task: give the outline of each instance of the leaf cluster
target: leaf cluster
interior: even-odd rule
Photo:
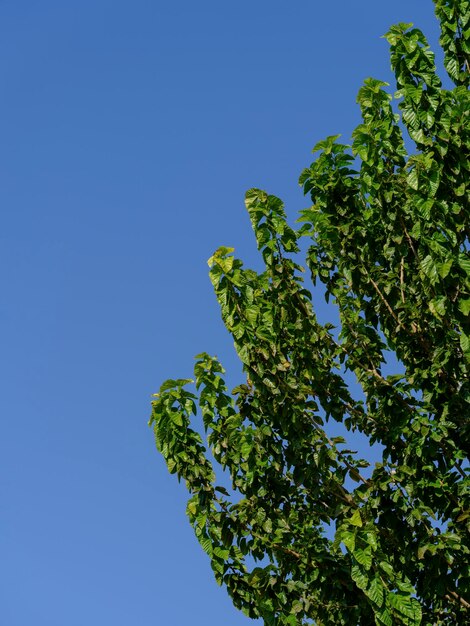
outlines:
[[[267,626],[294,626],[300,624],[464,624],[470,617],[469,533],[470,529],[469,479],[470,423],[469,416],[470,304],[469,206],[470,194],[469,55],[470,1],[435,0],[447,73],[456,86],[445,90],[436,72],[434,57],[423,33],[409,24],[397,24],[386,34],[397,87],[393,97],[384,82],[368,78],[357,95],[363,122],[354,130],[352,145],[342,145],[334,135],[317,144],[315,161],[301,173],[300,182],[313,204],[301,212],[296,229],[289,226],[281,199],[254,188],[246,193],[246,205],[264,264],[262,273],[246,269],[230,248],[220,247],[209,261],[211,279],[225,325],[232,336],[246,379],[229,393],[219,361],[204,353],[195,358],[194,379],[166,380],[155,397],[151,419],[158,447],[170,471],[185,481],[191,496],[186,510],[200,544],[210,558],[216,581],[225,585],[235,605],[252,618],[262,618]],[[348,446],[345,439],[328,435],[330,420],[361,433],[382,450],[382,460],[373,467]],[[305,279],[305,269],[339,310],[340,330],[319,323]],[[387,352],[393,352],[404,373],[385,376],[383,369]],[[355,398],[343,373],[351,371],[361,386],[364,400]],[[216,482],[214,463],[228,475],[230,490]],[[301,239],[308,241],[305,268],[297,262]],[[207,443],[191,422],[201,414]],[[405,148],[405,131],[415,148],[411,153]]]

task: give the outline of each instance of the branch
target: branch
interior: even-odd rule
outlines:
[[[404,288],[404,259],[402,256],[400,266],[400,287],[402,302],[405,303]]]
[[[369,274],[369,279],[379,296],[382,300],[391,315],[396,322],[399,327],[401,328],[403,327],[401,323],[388,302],[380,290],[380,289],[377,284],[372,278]]]
[[[400,221],[409,245],[416,259],[418,260],[418,256],[413,244],[412,240],[407,230],[402,218],[400,216]]]
[[[454,591],[449,591],[444,597],[448,600],[455,602],[458,602],[459,604],[467,609],[470,609],[470,603],[468,603],[465,599],[460,596]]]

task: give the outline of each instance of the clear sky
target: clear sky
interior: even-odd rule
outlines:
[[[219,245],[232,245],[248,265],[260,266],[242,198],[246,189],[257,185],[285,199],[291,220],[308,204],[296,182],[301,169],[310,163],[312,146],[327,135],[342,133],[346,142],[360,117],[354,100],[363,79],[369,76],[392,81],[386,42],[380,37],[392,23],[412,21],[424,30],[435,48],[438,33],[431,0],[355,1],[320,2],[313,0],[164,1],[160,0],[0,0],[0,279],[0,419],[0,625],[5,626],[241,626],[249,622],[214,583],[209,564],[184,516],[186,492],[167,471],[155,448],[148,421],[150,398],[165,378],[191,376],[194,354],[204,351],[217,354],[237,379],[231,339],[223,328],[207,274],[206,260]]]

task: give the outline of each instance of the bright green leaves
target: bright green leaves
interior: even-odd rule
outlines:
[[[400,24],[391,28],[385,36],[391,45],[391,55],[392,67],[396,76],[398,90],[397,97],[403,98],[399,105],[402,112],[403,121],[412,139],[419,146],[431,146],[437,119],[437,110],[440,104],[441,96],[441,83],[435,71],[434,56],[430,50],[424,35],[417,29],[410,29],[411,24]]]
[[[193,381],[187,379],[167,380],[161,387],[152,404],[153,409],[149,424],[153,426],[157,447],[165,459],[170,473],[176,473],[179,479],[184,478],[189,490],[195,493],[201,489],[209,489],[214,476],[211,464],[207,459],[200,435],[189,427],[191,415],[196,415],[196,396],[184,387]]]
[[[389,562],[390,557],[379,545],[382,539],[376,525],[368,523],[363,529],[363,521],[357,509],[352,517],[339,528],[336,535],[336,542],[342,542],[351,556],[351,578],[359,591],[363,592],[373,611],[377,624],[404,624],[417,625],[421,624],[422,614],[420,605],[415,596],[416,592],[413,586],[396,572]]]
[[[278,198],[258,189],[252,189],[246,192],[245,202],[256,237],[258,245],[258,249],[262,252],[263,258],[267,265],[273,262],[276,257],[276,253],[289,252],[298,252],[297,236],[294,230],[287,225],[283,202]]]
[[[224,247],[220,247],[208,261],[208,264],[211,268],[215,266],[219,268],[221,272],[226,273],[230,272],[233,266],[233,257],[229,255],[235,250],[232,248]]]
[[[411,597],[407,594],[397,593],[389,593],[387,597],[388,603],[394,610],[395,615],[402,622],[406,624],[414,624],[418,625],[421,624],[422,618],[422,612],[420,604],[415,598]]]
[[[356,509],[353,514],[349,521],[349,522],[352,526],[361,527],[362,527],[363,524],[361,516],[360,511],[359,509]]]
[[[193,379],[168,380],[155,396],[151,420],[157,443],[170,472],[185,480],[191,496],[186,510],[199,543],[210,558],[216,581],[226,586],[236,606],[253,618],[262,618],[267,626],[297,626],[301,624],[378,625],[456,624],[469,622],[469,472],[470,262],[469,257],[470,101],[468,75],[470,1],[434,0],[441,25],[446,68],[457,86],[451,91],[443,90],[425,36],[409,24],[398,24],[387,33],[396,80],[400,114],[395,113],[385,82],[369,78],[357,94],[363,122],[353,131],[351,147],[338,142],[339,135],[329,137],[315,145],[316,159],[301,173],[300,182],[313,204],[301,212],[299,231],[288,225],[282,200],[259,189],[248,190],[245,202],[265,268],[260,273],[245,268],[229,247],[220,247],[209,260],[210,274],[223,319],[243,366],[243,381],[229,393],[219,360],[204,353],[197,355]],[[322,281],[327,299],[338,307],[340,332],[317,322],[303,268],[297,261],[299,237],[308,237],[307,266],[314,284]],[[381,445],[383,459],[373,469],[350,448],[343,437],[328,435],[331,419]],[[343,370],[352,371],[362,388],[364,401],[354,399]],[[415,145],[410,156],[405,149],[402,130],[406,129]],[[216,484],[212,461],[224,472],[223,485]],[[400,362],[399,373],[386,376],[384,367]]]
[[[444,52],[444,64],[448,74],[456,85],[463,85],[468,87],[470,82],[470,3],[466,0],[434,0],[436,15],[439,19],[441,30],[440,44]]]
[[[441,83],[435,72],[434,55],[430,49],[426,39],[421,31],[415,28],[411,28],[413,24],[404,24],[402,23],[391,27],[389,31],[385,36],[391,47],[391,57],[392,67],[395,73],[399,88],[404,86],[413,84],[424,85],[430,88],[440,89]]]
[[[364,122],[353,131],[352,153],[361,157],[362,164],[360,177],[367,187],[371,187],[377,190],[382,186],[382,179],[396,167],[403,166],[406,153],[403,142],[401,131],[398,125],[398,117],[393,111],[391,105],[391,96],[383,89],[389,85],[383,82],[370,78],[365,80],[364,84],[359,91],[357,100],[360,105]],[[390,203],[389,190],[384,188],[383,192]]]
[[[459,301],[459,308],[465,317],[466,316],[470,315],[470,298],[467,298],[467,299]]]
[[[381,608],[384,603],[384,599],[385,591],[383,581],[379,578],[373,578],[367,586],[365,592],[367,596],[376,607]]]
[[[337,153],[338,149],[336,141],[342,135],[335,135],[329,136],[325,139],[320,141],[316,144],[312,150],[313,153],[320,151],[326,155]]]

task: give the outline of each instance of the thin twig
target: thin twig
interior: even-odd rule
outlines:
[[[400,221],[409,245],[416,259],[418,259],[418,256],[413,244],[412,240],[408,232],[404,223],[403,219],[400,216]]]
[[[403,327],[401,323],[388,302],[382,293],[376,282],[373,280],[371,276],[369,276],[369,279],[379,296],[382,300],[389,312],[400,328]]]
[[[400,269],[400,287],[402,302],[405,303],[404,288],[404,259],[402,256],[401,260]]]

